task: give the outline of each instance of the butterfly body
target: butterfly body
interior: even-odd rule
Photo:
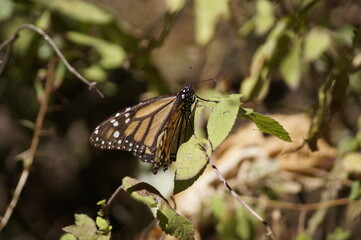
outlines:
[[[176,160],[176,153],[180,145],[187,140],[187,126],[190,122],[190,117],[192,110],[192,106],[195,101],[196,96],[190,84],[186,84],[184,88],[177,94],[162,96],[149,99],[131,107],[129,107],[114,114],[100,124],[92,133],[90,139],[90,143],[95,147],[103,149],[116,149],[128,151],[138,158],[142,161],[152,163],[153,165],[153,171],[154,175],[161,166],[165,171],[171,163]]]

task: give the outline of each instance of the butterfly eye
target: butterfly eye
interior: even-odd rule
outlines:
[[[92,133],[90,139],[90,143],[95,147],[103,149],[115,149],[128,151],[141,160],[145,162],[153,163],[153,173],[155,174],[161,166],[165,171],[171,163],[176,160],[176,154],[180,146],[183,142],[187,141],[191,134],[189,130],[194,128],[189,126],[190,120],[189,118],[192,111],[192,106],[196,98],[194,91],[188,83],[178,94],[156,97],[127,108],[114,114],[100,124]]]

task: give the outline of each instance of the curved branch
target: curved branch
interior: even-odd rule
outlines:
[[[6,40],[1,44],[0,45],[0,50],[2,50],[5,46],[12,45],[12,44],[19,36],[19,32],[23,29],[30,29],[34,31],[43,37],[46,42],[52,47],[58,56],[68,69],[71,73],[72,73],[85,84],[89,87],[89,90],[95,89],[98,94],[103,98],[104,96],[101,91],[97,88],[96,89],[96,84],[95,82],[91,82],[86,79],[77,71],[71,66],[55,43],[49,35],[41,29],[31,24],[24,24],[17,28],[15,32]],[[0,61],[0,64],[6,64],[6,60],[1,63]]]

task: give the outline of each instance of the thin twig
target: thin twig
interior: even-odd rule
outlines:
[[[47,76],[45,83],[45,89],[44,98],[40,102],[40,106],[38,114],[36,119],[35,128],[30,148],[25,152],[21,154],[23,162],[23,169],[11,201],[8,206],[3,217],[0,220],[0,231],[6,226],[20,198],[20,196],[27,181],[29,174],[30,169],[33,163],[35,154],[37,150],[38,146],[44,119],[46,114],[47,109],[50,95],[52,89],[52,85],[54,77],[54,71],[55,65],[53,61],[50,61],[49,64]]]
[[[210,164],[214,170],[216,174],[219,179],[223,184],[229,192],[241,205],[261,222],[266,228],[266,234],[267,238],[273,240],[277,240],[277,238],[268,222],[266,221],[257,213],[240,198],[236,192],[232,189],[224,178],[221,174],[218,169],[215,165],[212,160],[212,157],[209,157],[207,156]],[[202,148],[204,147],[202,146],[201,146]]]
[[[117,195],[118,195],[121,190],[125,190],[124,191],[126,190],[122,187],[124,186],[123,185],[119,186],[109,199],[106,204],[106,208],[109,209],[110,206],[113,201]]]
[[[316,210],[322,208],[327,208],[339,206],[344,205],[346,205],[353,201],[348,198],[343,198],[326,201],[322,202],[303,204],[294,203],[278,201],[266,199],[260,199],[252,197],[247,196],[243,196],[243,200],[244,199],[248,202],[250,202],[256,204],[261,204],[266,207],[284,209],[298,211],[311,211]]]
[[[12,47],[10,44],[9,46],[6,50],[4,57],[1,61],[0,59],[0,76],[1,74],[5,68],[11,55],[12,51]],[[1,51],[1,47],[0,49]]]
[[[96,88],[96,83],[94,82],[90,82],[83,77],[79,72],[74,69],[66,59],[62,53],[50,36],[41,29],[31,24],[24,24],[17,28],[13,34],[5,41],[1,44],[0,45],[0,50],[5,47],[5,46],[10,45],[18,38],[20,30],[25,29],[30,29],[36,32],[41,35],[44,39],[54,50],[58,56],[68,69],[71,73],[72,73],[79,79],[88,86],[90,90],[95,89],[98,94],[103,98],[104,96],[98,88]],[[3,64],[5,64],[4,61]]]

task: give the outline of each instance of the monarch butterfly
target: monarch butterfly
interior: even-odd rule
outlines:
[[[179,93],[152,98],[122,110],[114,114],[97,126],[91,135],[90,140],[91,145],[98,148],[105,149],[117,149],[131,152],[142,161],[154,164],[151,169],[155,175],[161,166],[165,171],[171,163],[176,160],[176,154],[179,147],[183,142],[187,141],[190,136],[187,130],[192,110],[192,105],[195,101],[197,97],[191,85],[187,83]]]

